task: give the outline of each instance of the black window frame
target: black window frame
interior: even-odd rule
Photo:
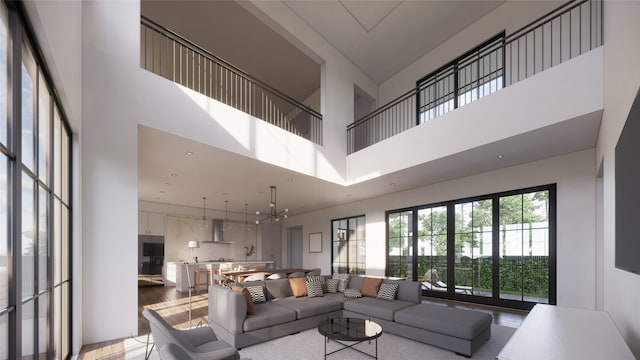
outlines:
[[[506,196],[519,195],[534,192],[549,191],[549,229],[549,291],[548,304],[557,305],[557,183],[543,185],[463,198],[389,210],[385,211],[385,237],[386,255],[385,272],[386,276],[394,276],[390,271],[389,240],[389,215],[401,212],[412,212],[412,230],[413,234],[410,240],[414,256],[412,276],[407,280],[422,281],[422,275],[417,273],[418,265],[417,257],[418,251],[418,212],[423,209],[447,206],[447,277],[452,285],[455,284],[454,264],[455,258],[455,206],[458,204],[490,199],[493,201],[492,205],[493,249],[492,254],[493,260],[493,295],[489,297],[459,294],[455,292],[455,286],[449,286],[446,292],[423,290],[423,295],[433,297],[477,303],[526,310],[530,310],[536,303],[532,302],[506,299],[501,299],[499,293],[499,277],[494,274],[499,274],[499,250],[499,225],[499,199]]]
[[[333,219],[331,221],[331,273],[366,274],[366,256],[362,263],[362,267],[358,269],[358,261],[355,265],[356,270],[354,271],[349,261],[349,254],[350,248],[349,243],[352,241],[356,241],[356,247],[359,242],[363,242],[365,250],[366,252],[366,216],[362,214],[353,216]],[[340,266],[334,267],[335,262],[334,243],[337,242],[336,237],[336,233],[334,230],[334,222],[346,221],[347,225],[346,232],[347,238],[341,241],[346,242],[345,246],[347,250],[347,255],[346,270]],[[351,220],[359,221],[361,218],[364,229],[364,239],[357,239],[351,240],[351,230],[355,233],[357,233],[357,224],[355,229],[350,229],[349,225]]]

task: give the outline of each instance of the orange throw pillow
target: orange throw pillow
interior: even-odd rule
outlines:
[[[380,287],[382,283],[383,279],[375,278],[371,278],[365,277],[361,290],[362,296],[375,297],[377,297]]]
[[[289,278],[289,282],[292,292],[295,297],[300,297],[307,296],[306,278],[305,277],[301,277],[299,278]]]
[[[253,300],[249,292],[246,288],[239,286],[233,286],[231,290],[242,293],[245,298],[247,305],[247,315],[251,315],[255,314],[255,308]]]

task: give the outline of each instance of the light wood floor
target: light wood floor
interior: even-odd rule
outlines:
[[[180,329],[189,328],[188,313],[189,306],[188,295],[177,292],[174,287],[144,287],[138,289],[138,335],[145,335],[150,333],[148,322],[142,315],[142,311],[146,308],[156,310],[167,322]],[[492,315],[494,324],[515,328],[519,327],[526,316],[526,311],[515,310],[461,302],[424,297],[422,302],[440,304],[452,307],[486,312]],[[79,356],[79,360],[109,360],[124,359],[124,338],[95,344],[84,345]],[[208,296],[206,292],[202,291],[192,295],[192,325],[208,324]]]

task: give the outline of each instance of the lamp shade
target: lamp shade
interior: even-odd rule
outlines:
[[[189,241],[188,244],[188,248],[192,249],[193,248],[199,248],[199,242],[197,241]]]

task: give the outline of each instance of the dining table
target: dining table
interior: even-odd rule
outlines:
[[[259,269],[239,270],[221,271],[222,275],[227,277],[237,282],[243,282],[248,276],[262,274],[266,277],[273,274],[278,273],[283,273],[288,275],[297,272],[301,272],[308,273],[312,269],[290,268],[284,269],[267,270]]]

